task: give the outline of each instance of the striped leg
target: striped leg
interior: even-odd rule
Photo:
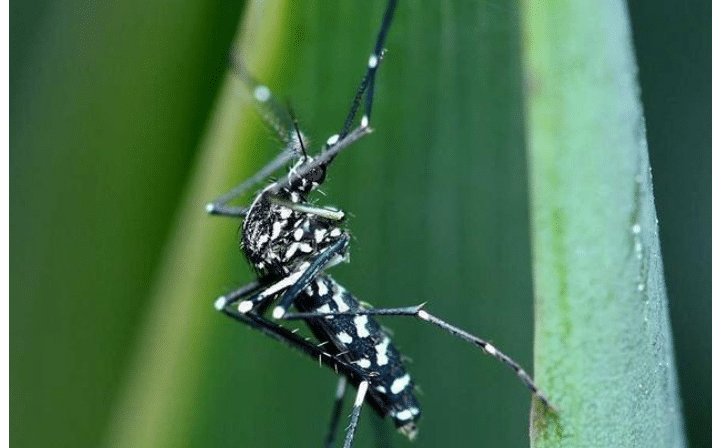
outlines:
[[[343,138],[348,134],[365,92],[366,95],[364,105],[364,114],[361,120],[361,127],[368,127],[371,116],[376,73],[380,62],[383,56],[384,46],[386,39],[397,3],[397,0],[389,0],[386,7],[379,32],[372,52],[368,59],[367,70],[357,91],[339,136]]]
[[[274,309],[272,315],[276,319],[281,319],[293,303],[295,299],[310,283],[320,272],[336,262],[334,261],[345,252],[349,242],[349,237],[344,235],[318,255],[303,272],[300,276],[285,292]]]
[[[268,299],[285,290],[273,312],[274,319],[280,319],[298,296],[309,284],[318,273],[334,263],[335,257],[340,256],[347,247],[349,238],[344,236],[317,256],[313,261],[302,264],[299,269],[273,284],[262,286],[255,282],[221,296],[216,300],[214,305],[217,310],[223,311],[230,305],[237,302],[236,310],[241,314],[249,313],[260,305],[266,303]]]
[[[303,338],[292,331],[273,322],[254,312],[244,313],[239,312],[236,307],[231,305],[231,302],[225,302],[225,306],[218,309],[228,316],[261,332],[267,336],[291,347],[308,356],[316,362],[329,368],[336,373],[342,375],[353,384],[359,384],[366,376],[365,372],[354,365],[348,363],[335,354],[327,352],[320,347]],[[253,294],[265,288],[257,280],[231,293],[237,295],[237,299],[244,298],[243,294]]]
[[[222,300],[223,306],[218,309],[228,316],[302,353],[341,376],[337,390],[336,399],[330,427],[326,440],[326,447],[332,446],[335,437],[342,408],[342,399],[347,384],[358,385],[359,390],[355,402],[350,425],[346,434],[344,447],[350,447],[353,439],[363,401],[369,398],[369,403],[377,414],[382,417],[386,414],[383,403],[376,401],[372,395],[367,395],[368,385],[366,379],[368,374],[357,366],[347,363],[339,354],[327,352],[317,345],[272,321],[267,319],[253,311],[246,313],[239,312],[236,306],[232,306],[232,302]],[[255,281],[232,292],[225,297],[235,297],[236,301],[263,290],[265,286]]]
[[[375,309],[368,309],[344,312],[326,313],[311,312],[305,313],[286,313],[285,319],[303,319],[316,317],[346,315],[411,316],[432,324],[463,340],[481,348],[483,352],[495,358],[513,370],[525,386],[548,408],[556,412],[556,410],[532,379],[520,365],[510,357],[502,352],[490,343],[446,322],[424,310],[423,305],[401,308]]]
[[[369,384],[366,380],[359,383],[359,384],[351,416],[351,420],[346,433],[344,444],[344,448],[352,448],[353,440],[358,423],[362,406],[365,399]]]

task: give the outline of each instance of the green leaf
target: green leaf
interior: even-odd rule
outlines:
[[[523,7],[527,93],[526,97],[536,309],[535,360],[537,379],[559,410],[558,416],[534,407],[531,445],[538,447],[640,446],[681,447],[685,445],[678,395],[676,375],[645,132],[626,4],[621,1],[596,2],[527,0]]]

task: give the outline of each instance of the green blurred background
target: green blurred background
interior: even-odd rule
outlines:
[[[172,2],[107,2],[27,0],[11,2],[10,95],[11,154],[11,442],[15,447],[141,445],[132,433],[153,433],[153,446],[319,446],[329,413],[335,383],[332,374],[216,314],[211,306],[214,297],[250,277],[236,243],[237,223],[204,217],[197,181],[213,175],[200,148],[225,77],[227,54],[244,10],[244,3],[191,0]],[[352,264],[336,268],[335,276],[366,301],[391,306],[431,300],[429,309],[493,341],[531,369],[532,305],[518,8],[513,2],[467,0],[426,4],[402,1],[388,43],[389,52],[379,77],[374,134],[341,158],[331,173],[325,200],[351,212]],[[711,99],[711,3],[638,0],[629,3],[639,67],[689,446],[711,445]],[[388,320],[421,388],[425,414],[416,446],[525,446],[529,395],[506,370],[445,335],[416,323]],[[307,133],[318,142],[337,130],[362,69],[385,2],[294,2],[269,27],[279,39],[270,64],[259,73],[283,97],[290,97]],[[217,194],[271,157],[279,146],[256,118],[245,113],[233,165],[222,176]],[[166,279],[180,268],[207,280],[194,286],[185,305],[164,299],[175,292]],[[200,250],[182,246],[196,234],[213,237],[213,263],[206,263]],[[138,413],[142,428],[119,424],[124,411],[145,406],[166,410],[163,415]],[[358,446],[374,446],[376,418],[365,412]],[[151,369],[164,387],[133,395],[133,384]],[[240,109],[248,104],[240,93],[231,97]],[[389,435],[395,446],[410,446],[397,435]],[[175,357],[168,344],[188,349]],[[257,42],[260,58],[268,42]]]

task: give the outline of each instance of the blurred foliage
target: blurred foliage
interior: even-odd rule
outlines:
[[[207,171],[219,161],[197,150],[226,70],[226,58],[243,5],[229,2],[47,2],[37,0],[11,3],[11,375],[11,443],[15,446],[97,446],[106,440],[139,375],[155,375],[165,388],[149,391],[143,399],[172,410],[161,429],[142,419],[138,430],[163,438],[156,446],[274,446],[317,445],[328,417],[334,388],[334,376],[282,347],[223,318],[211,309],[214,297],[250,277],[236,244],[237,223],[204,217],[199,192],[219,193],[272,156],[279,146],[254,118],[247,118],[249,129],[234,139],[222,174]],[[425,6],[401,1],[380,75],[374,134],[339,159],[330,176],[325,201],[351,212],[352,263],[334,273],[363,300],[391,306],[430,300],[431,310],[489,339],[531,367],[532,310],[518,10],[504,1],[466,1]],[[710,116],[709,5],[646,1],[631,2],[665,260],[690,446],[710,444]],[[528,394],[505,369],[445,335],[417,323],[387,320],[404,352],[415,359],[410,367],[422,389],[425,413],[417,446],[523,446],[526,442]],[[306,132],[318,142],[337,130],[363,68],[384,3],[292,3],[272,27],[280,42],[254,42],[261,59],[268,45],[279,45],[258,73],[283,97],[290,97]],[[202,277],[184,296],[163,303],[175,267],[195,276],[177,278],[181,286]],[[373,446],[375,418],[367,411],[357,446]],[[164,348],[165,338],[175,333],[188,347],[172,358]],[[208,246],[187,245],[197,254],[212,255],[210,265],[179,250],[185,237]],[[153,321],[161,314],[167,327],[154,331]],[[239,110],[247,106],[242,94],[233,89]],[[394,434],[394,445],[407,445]]]

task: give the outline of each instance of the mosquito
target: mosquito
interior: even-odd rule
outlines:
[[[329,137],[317,155],[309,155],[306,140],[290,107],[282,107],[268,87],[253,78],[240,57],[232,57],[232,69],[248,88],[263,119],[275,132],[285,145],[282,152],[253,176],[207,205],[208,214],[243,219],[239,237],[242,251],[257,275],[256,280],[217,298],[215,308],[230,317],[300,351],[336,372],[339,377],[331,419],[323,446],[333,447],[348,384],[357,390],[343,446],[348,448],[352,446],[362,407],[365,402],[382,417],[389,417],[399,431],[410,439],[416,438],[422,409],[416,397],[414,383],[389,335],[376,321],[375,316],[407,316],[434,325],[457,337],[474,345],[511,368],[527,388],[546,406],[551,408],[549,401],[519,364],[491,344],[429,313],[424,305],[396,308],[372,308],[362,303],[327,272],[334,266],[348,261],[350,235],[344,225],[345,213],[340,209],[315,205],[308,199],[323,184],[328,169],[340,153],[371,132],[370,124],[377,71],[384,56],[384,46],[398,0],[388,0],[374,46],[366,63],[365,71],[339,133]],[[231,206],[234,200],[267,179],[275,172],[291,163],[287,175],[263,188],[248,207]],[[308,326],[316,341],[309,340],[282,326],[281,321],[301,320]],[[356,125],[356,117],[363,104],[363,114]]]

